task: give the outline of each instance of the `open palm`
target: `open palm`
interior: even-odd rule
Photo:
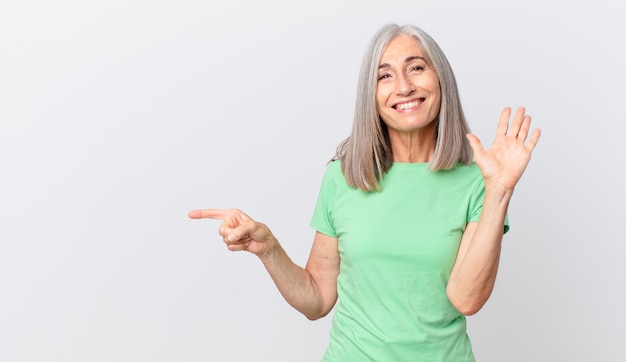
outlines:
[[[511,108],[507,107],[503,111],[499,121],[495,140],[489,149],[485,149],[478,138],[472,134],[466,135],[474,152],[474,158],[484,177],[486,186],[494,186],[512,190],[518,182],[527,166],[541,133],[539,129],[535,129],[528,139],[531,120],[530,116],[525,114],[525,107],[518,108],[510,125]]]

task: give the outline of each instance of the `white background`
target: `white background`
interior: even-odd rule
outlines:
[[[311,323],[281,298],[261,264],[252,254],[228,252],[217,233],[218,221],[187,219],[187,212],[198,207],[240,208],[270,226],[297,264],[304,265],[314,234],[308,225],[325,165],[351,127],[357,73],[363,52],[372,34],[387,22],[421,26],[439,42],[455,70],[466,114],[473,132],[490,144],[501,108],[525,105],[543,135],[510,206],[511,232],[505,236],[500,271],[493,296],[481,312],[467,320],[478,361],[623,361],[626,321],[624,209],[625,75],[624,55],[626,3],[617,1],[527,1],[507,2],[397,1],[174,1],[1,1],[0,6],[0,361],[319,361],[327,344],[330,317]]]

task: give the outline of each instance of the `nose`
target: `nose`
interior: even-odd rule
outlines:
[[[397,82],[396,86],[397,88],[397,94],[401,96],[407,96],[413,93],[416,89],[414,85],[406,74],[402,73],[400,75],[396,77]]]

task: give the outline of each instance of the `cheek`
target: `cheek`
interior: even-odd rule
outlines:
[[[433,89],[433,103],[432,105],[437,108],[439,108],[441,103],[441,90],[438,81],[435,83],[434,83],[431,89]]]
[[[391,83],[387,81],[388,82],[383,82],[378,84],[376,90],[375,97],[377,105],[381,105],[381,106],[385,105],[390,96],[393,91],[394,87]]]
[[[440,105],[441,101],[441,92],[438,90],[433,93],[434,96],[432,97],[433,101],[433,105],[438,106]]]
[[[379,84],[376,89],[375,97],[377,104],[378,104],[383,97],[382,98],[383,89]]]
[[[434,78],[433,80],[432,78],[432,86],[433,92],[437,95],[437,99],[441,99],[441,87],[439,84],[439,80],[438,78]]]
[[[380,112],[382,108],[383,110],[386,102],[385,101],[386,98],[381,95],[381,94],[377,92],[375,100],[376,100],[376,106],[377,112]]]

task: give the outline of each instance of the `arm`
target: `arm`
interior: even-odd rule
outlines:
[[[485,182],[485,193],[480,221],[468,223],[462,238],[456,260],[451,273],[447,288],[447,295],[452,304],[465,315],[472,315],[479,311],[491,295],[494,286],[499,263],[504,221],[514,188],[521,177],[530,159],[531,154],[540,136],[540,130],[535,130],[525,145],[530,125],[530,116],[526,115],[523,106],[518,109],[510,126],[509,121],[511,110],[507,106],[502,113],[499,123],[495,141],[489,150],[484,150],[479,140],[469,133],[468,138],[473,149],[476,161],[482,172]]]
[[[491,294],[494,286],[499,263],[504,220],[508,200],[487,201],[493,197],[486,192],[480,222],[470,222],[467,226],[462,238],[456,261],[451,273],[447,288],[447,295],[452,304],[462,313],[466,315],[472,315],[478,312],[487,301]]]
[[[261,259],[282,295],[288,303],[311,320],[319,319],[327,315],[336,303],[337,297],[337,279],[339,272],[339,259],[337,239],[318,232],[317,231],[305,270],[294,264],[276,241],[275,251],[271,257]]]
[[[290,258],[270,230],[265,224],[255,221],[239,210],[226,210],[206,209],[190,211],[189,217],[195,219],[204,218],[219,219],[223,221],[219,229],[219,233],[230,251],[248,251],[258,256],[269,273],[280,292],[288,303],[311,320],[318,319],[328,314],[333,307],[337,299],[337,290],[336,283],[339,272],[339,259],[337,239],[318,232],[315,237],[306,268],[296,265]]]

